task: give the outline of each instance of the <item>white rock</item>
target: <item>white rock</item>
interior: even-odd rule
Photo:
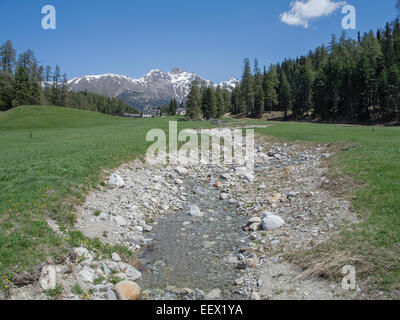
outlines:
[[[78,277],[83,281],[89,283],[93,283],[95,274],[94,273],[91,269],[87,268],[84,269],[78,273]]]
[[[274,213],[270,211],[264,211],[263,214],[263,218],[273,215],[274,215]]]
[[[183,167],[179,166],[175,168],[175,171],[180,175],[187,175],[189,173],[188,169],[187,169]]]
[[[222,193],[220,197],[221,200],[228,200],[230,197],[231,196],[227,193]]]
[[[74,251],[76,255],[80,258],[83,257],[87,259],[91,257],[90,256],[89,250],[83,247],[78,247],[80,248],[75,248]]]
[[[254,175],[250,173],[246,173],[244,176],[244,180],[250,182],[250,183],[255,181],[255,179]]]
[[[193,217],[203,217],[204,215],[200,210],[198,206],[194,205],[190,205],[189,211],[190,209],[189,215]]]
[[[278,216],[274,215],[270,215],[262,219],[261,224],[262,229],[265,230],[271,230],[276,229],[280,227],[286,223]]]
[[[207,299],[212,300],[216,300],[221,298],[221,290],[219,289],[215,289],[211,291],[207,294]]]
[[[183,181],[180,179],[176,179],[175,182],[176,184],[181,185],[183,184]]]
[[[251,231],[255,231],[259,230],[260,225],[261,224],[257,222],[255,223],[250,224],[249,228]]]
[[[112,188],[116,188],[115,187],[119,188],[123,188],[125,186],[125,182],[119,175],[114,173],[114,174],[111,175],[108,181],[108,186]]]
[[[125,272],[125,276],[126,275],[128,280],[133,281],[140,279],[142,276],[141,272],[140,272],[131,266],[128,266]]]
[[[226,173],[222,174],[221,173],[220,177],[225,180],[230,180],[231,178],[230,174]]]
[[[40,286],[45,290],[54,289],[56,288],[56,277],[57,275],[56,270],[54,266],[46,266],[42,268],[41,275],[39,281]]]
[[[115,294],[112,290],[109,289],[105,294],[105,298],[108,300],[118,300]]]
[[[245,167],[239,167],[235,169],[235,171],[236,175],[241,176],[245,176],[248,172],[247,168]]]
[[[248,224],[250,225],[254,223],[261,223],[261,218],[259,217],[252,217],[252,218],[248,220]]]
[[[115,218],[115,222],[120,226],[126,226],[128,223],[128,221],[124,218],[120,216],[116,216]]]
[[[112,259],[113,261],[118,262],[122,261],[122,260],[118,253],[114,252],[113,254],[112,252]]]

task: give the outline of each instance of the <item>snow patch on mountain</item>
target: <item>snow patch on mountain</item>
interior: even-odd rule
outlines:
[[[212,86],[216,87],[219,85],[223,88],[233,90],[239,82],[238,80],[233,78],[229,81],[218,84],[214,84],[210,81],[204,79],[197,74],[188,72],[180,68],[173,68],[169,74],[157,69],[152,70],[142,78],[138,79],[134,79],[126,76],[109,73],[98,75],[90,75],[74,78],[68,81],[69,89],[73,91],[87,91],[112,97],[121,98],[135,108],[142,109],[146,106],[158,106],[169,103],[170,99],[176,99],[179,103],[185,100],[189,92],[191,83],[195,80],[208,86]]]

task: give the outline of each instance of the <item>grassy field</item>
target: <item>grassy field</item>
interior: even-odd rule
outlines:
[[[330,242],[317,247],[311,252],[300,252],[292,256],[294,260],[318,274],[329,276],[341,276],[341,267],[348,263],[356,266],[358,275],[368,281],[372,288],[380,290],[385,290],[399,293],[400,287],[400,127],[378,127],[373,134],[371,127],[355,127],[298,123],[275,123],[271,127],[255,130],[262,134],[270,135],[290,141],[306,141],[322,143],[346,143],[350,148],[337,154],[330,166],[332,175],[346,176],[351,177],[355,186],[348,185],[353,191],[346,193],[353,199],[353,205],[361,219],[361,223],[355,226],[350,226]]]
[[[74,218],[74,204],[84,199],[87,192],[103,181],[101,174],[103,168],[113,168],[133,157],[143,155],[149,144],[145,140],[146,132],[152,128],[168,129],[168,118],[152,119],[126,119],[72,109],[53,107],[31,106],[17,108],[0,114],[0,273],[12,276],[24,270],[30,270],[34,265],[50,256],[56,258],[65,254],[68,243],[53,233],[47,225],[46,219],[51,218],[66,226],[70,225]],[[345,262],[356,265],[360,274],[366,279],[371,278],[374,286],[380,289],[395,291],[399,290],[400,268],[400,128],[379,128],[372,134],[371,128],[297,123],[272,123],[269,128],[256,129],[258,133],[272,136],[291,141],[306,141],[322,143],[345,143],[352,147],[338,154],[332,163],[332,174],[349,175],[358,187],[352,195],[353,203],[363,222],[356,226],[350,226],[332,241],[316,248],[312,251],[293,255],[294,261],[312,269],[317,263],[320,274],[334,276]],[[204,122],[180,122],[180,128],[209,126]],[[83,240],[80,235],[71,234],[72,246]],[[250,121],[255,124],[266,123],[258,121]],[[30,129],[34,139],[29,139]]]
[[[82,200],[90,189],[98,186],[101,181],[101,169],[115,167],[127,160],[144,154],[149,144],[145,139],[147,131],[152,128],[160,128],[168,131],[168,119],[134,119],[114,117],[91,112],[57,107],[31,106],[17,108],[0,114],[0,274],[6,274],[11,277],[21,271],[28,270],[48,256],[56,258],[66,253],[64,242],[49,229],[45,219],[51,218],[67,226],[73,221],[74,216],[73,205]],[[204,125],[200,122],[190,123],[190,127]],[[183,128],[188,122],[180,122],[179,128]],[[80,239],[79,235],[72,235],[75,241]],[[30,129],[33,134],[33,139],[29,139]]]

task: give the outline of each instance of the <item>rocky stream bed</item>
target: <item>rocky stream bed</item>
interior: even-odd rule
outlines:
[[[326,165],[330,157],[329,146],[323,145],[316,146],[270,142],[264,137],[256,137],[255,172],[236,166],[191,165],[187,166],[147,166],[136,160],[107,173],[109,181],[91,192],[79,209],[75,228],[90,238],[98,238],[107,243],[124,245],[136,254],[136,264],[127,264],[116,252],[110,257],[99,256],[82,247],[74,249],[75,259],[68,257],[62,263],[45,265],[41,271],[39,281],[10,290],[10,299],[50,299],[45,290],[53,289],[58,285],[63,288],[61,299],[204,299],[347,299],[362,298],[361,289],[349,292],[342,289],[339,283],[329,283],[324,280],[311,278],[301,279],[297,277],[301,271],[285,262],[281,255],[292,250],[310,248],[326,240],[344,225],[358,221],[348,201],[337,197],[325,187],[329,182]],[[49,220],[50,227],[60,233],[56,224]],[[75,292],[80,288],[83,293]]]

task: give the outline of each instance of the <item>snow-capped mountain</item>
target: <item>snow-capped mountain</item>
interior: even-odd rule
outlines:
[[[220,85],[223,88],[231,90],[237,85],[239,81],[233,78],[229,81],[218,84],[214,84],[210,81],[204,79],[196,74],[187,72],[180,68],[174,68],[171,72],[165,73],[160,70],[153,70],[143,77],[139,79],[133,79],[125,76],[113,74],[93,75],[74,78],[68,82],[70,90],[75,91],[82,91],[87,90],[90,92],[123,99],[134,108],[141,110],[146,106],[151,106],[155,107],[167,104],[174,98],[179,102],[184,101],[189,93],[191,83],[195,80],[201,83],[214,86]]]

